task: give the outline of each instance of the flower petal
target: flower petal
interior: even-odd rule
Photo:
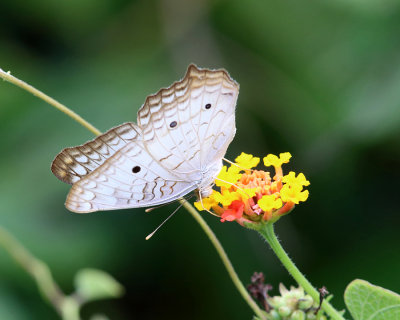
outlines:
[[[245,169],[250,169],[257,166],[260,161],[260,158],[256,157],[253,156],[253,155],[242,152],[235,160],[235,163],[239,166]]]
[[[244,203],[240,201],[236,200],[232,202],[232,203],[229,207],[229,209],[224,211],[224,212],[221,216],[221,222],[228,221],[233,221],[242,217],[244,209]]]
[[[239,180],[241,176],[240,172],[239,174],[240,169],[239,169],[235,166],[231,166],[229,169],[225,166],[224,165],[217,177],[215,182],[218,187],[222,187],[229,188]]]
[[[282,179],[282,182],[286,183],[290,185],[295,185],[306,186],[310,185],[310,182],[308,181],[303,173],[299,173],[297,177],[296,176],[295,172],[292,171],[288,173],[290,174],[285,175]]]
[[[257,203],[263,211],[270,211],[274,209],[278,209],[282,207],[282,201],[281,199],[276,197],[276,195],[264,195]]]
[[[284,152],[286,153],[280,153],[280,155],[278,158],[276,155],[270,154],[263,158],[264,164],[267,167],[272,166],[276,167],[280,167],[283,163],[288,163],[291,157],[292,157],[290,153],[288,152]]]

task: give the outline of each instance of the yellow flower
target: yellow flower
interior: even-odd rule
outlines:
[[[270,211],[274,209],[278,209],[282,207],[282,200],[274,195],[264,195],[258,202],[259,207],[264,211]]]
[[[255,196],[256,196],[256,194],[257,188],[248,188],[244,189],[237,189],[236,193],[240,194],[241,198],[246,200]]]
[[[218,192],[213,192],[213,194],[211,196],[212,199],[215,200],[216,203],[220,203],[224,206],[228,206],[235,200],[239,200],[240,198],[239,194],[235,192],[225,191],[222,194]]]
[[[281,164],[288,163],[291,157],[290,152],[282,153],[278,156],[270,154],[263,159],[266,166],[273,166],[275,170],[275,176],[271,179],[270,172],[261,170],[249,170],[258,164],[260,159],[252,155],[243,153],[236,159],[236,163],[228,167],[224,165],[215,182],[219,190],[215,191],[208,197],[203,199],[203,203],[199,202],[194,203],[198,210],[211,210],[224,221],[236,221],[242,225],[246,222],[257,223],[264,221],[275,222],[282,216],[290,212],[299,202],[306,201],[309,195],[308,191],[303,189],[304,186],[308,186],[310,183],[306,178],[303,173],[298,174],[291,172],[284,176]]]
[[[242,152],[235,160],[235,163],[242,168],[246,169],[250,169],[257,166],[260,161],[260,158],[256,157],[253,156],[253,155]]]
[[[297,184],[291,186],[287,184],[285,184],[280,191],[280,195],[283,202],[291,202],[295,204],[306,201],[309,195],[309,191],[308,190],[302,191],[303,187],[302,186]]]
[[[218,203],[210,196],[211,197],[203,198],[202,201],[198,201],[194,202],[194,206],[195,206],[197,210],[201,211],[206,210],[210,210],[212,206],[216,206]],[[215,191],[214,191],[212,195],[213,195]]]
[[[235,166],[231,166],[229,169],[225,166],[224,165],[222,169],[219,173],[215,182],[218,187],[223,187],[228,188],[232,186],[232,184],[234,184],[240,179],[241,175],[239,172],[240,170],[241,169]]]
[[[285,175],[282,179],[282,182],[286,183],[289,185],[295,185],[306,186],[310,185],[310,183],[305,177],[303,173],[299,173],[297,177],[296,176],[295,172],[292,171],[288,173],[290,174]]]
[[[283,163],[288,163],[291,157],[291,154],[288,152],[284,152],[286,153],[280,153],[279,158],[276,155],[270,154],[263,158],[264,164],[267,167],[272,166],[276,167],[280,167]]]

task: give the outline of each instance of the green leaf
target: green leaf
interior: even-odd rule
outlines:
[[[100,270],[87,268],[81,270],[76,274],[75,281],[75,285],[77,294],[87,302],[88,301],[111,298],[118,298],[124,293],[124,289],[112,276],[105,272]]]
[[[345,302],[354,320],[400,320],[400,295],[397,294],[391,291],[378,286],[373,285],[366,281],[357,279],[351,282],[346,289],[344,294]]]

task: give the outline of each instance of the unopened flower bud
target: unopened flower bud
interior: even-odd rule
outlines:
[[[280,296],[267,297],[266,302],[270,308],[268,311],[268,319],[275,320],[316,320],[317,318],[316,312],[318,309],[319,303],[314,301],[311,296],[306,293],[302,287],[290,287],[290,291],[282,284],[279,286]],[[318,320],[328,320],[321,309],[318,314]]]
[[[292,312],[291,308],[290,308],[286,306],[281,306],[278,310],[279,315],[282,317],[288,317],[291,313]]]
[[[268,300],[269,305],[276,309],[277,309],[285,304],[284,298],[280,296],[275,296],[269,299]]]
[[[269,313],[269,318],[267,319],[276,320],[280,320],[282,319],[278,312],[274,309],[272,309]]]
[[[306,319],[309,320],[313,320],[317,318],[314,310],[310,310],[307,314],[307,315]]]
[[[313,303],[314,303],[312,298],[310,298],[312,297],[307,295],[300,299],[299,298],[298,304],[298,308],[302,310],[306,310],[312,307]]]
[[[290,320],[306,320],[306,315],[303,311],[299,310],[297,310],[293,312],[290,318]]]

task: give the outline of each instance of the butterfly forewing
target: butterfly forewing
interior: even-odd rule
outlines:
[[[220,161],[225,154],[228,147],[234,136],[236,131],[235,122],[235,109],[238,92],[238,84],[231,79],[229,77],[225,71],[220,71],[216,74],[208,72],[209,76],[206,81],[206,85],[202,89],[204,90],[201,96],[202,104],[198,126],[198,135],[201,142],[201,150],[200,165],[203,169],[216,161]],[[217,139],[218,143],[215,143]]]
[[[138,113],[138,124],[143,130],[143,138],[150,153],[166,168],[185,175],[189,174],[192,179],[198,179],[205,167],[211,165],[206,160],[215,158],[220,161],[224,154],[235,133],[234,115],[239,86],[224,70],[214,70],[198,69],[191,64],[184,79],[174,84],[170,88],[161,90],[155,95],[148,97],[145,103]],[[224,141],[219,136],[219,151],[212,148],[214,140],[222,127],[226,128]]]

